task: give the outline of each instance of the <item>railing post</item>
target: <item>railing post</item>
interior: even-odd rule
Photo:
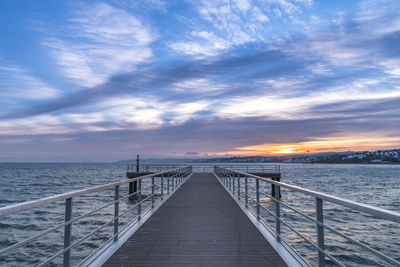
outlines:
[[[171,176],[171,181],[172,191],[174,191],[175,187],[175,180],[174,182],[175,176],[175,172],[173,172]]]
[[[235,193],[235,177],[233,173],[232,176],[233,184],[232,182],[233,186],[232,191],[234,195]]]
[[[138,182],[138,193],[139,191],[138,196],[138,221],[141,220],[141,209],[142,193],[142,182],[141,178]]]
[[[248,207],[248,178],[249,177],[245,176],[245,203],[247,209]]]
[[[238,172],[237,176],[238,182],[237,181],[237,185],[238,189],[237,187],[238,198],[240,201],[240,175]]]
[[[276,191],[275,198],[277,200],[275,203],[275,207],[276,223],[276,228],[277,238],[279,242],[280,240],[281,229],[280,215],[280,203],[277,201],[281,201],[280,200],[280,186],[275,186]]]
[[[316,198],[316,220],[323,224],[323,203],[322,199]],[[320,225],[317,224],[317,235],[318,247],[323,250],[325,250],[324,241],[324,227]],[[324,267],[325,265],[325,256],[323,252],[318,251],[318,266],[320,267]]]
[[[162,173],[161,178],[161,199],[163,199],[164,193],[164,176]]]
[[[71,228],[72,226],[73,225],[69,224],[64,226],[64,249],[70,246],[71,240]],[[72,216],[72,198],[67,198],[65,204],[65,222],[67,222],[71,220]],[[63,266],[65,267],[69,267],[70,265],[70,259],[71,251],[70,249],[64,252],[63,262]]]
[[[119,201],[114,203],[114,241],[115,243],[118,239],[118,235],[119,219],[118,220],[119,212]],[[114,199],[116,202],[119,198],[119,185],[118,185],[116,186],[115,187],[115,194]]]
[[[256,178],[256,202],[257,202],[256,204],[257,220],[260,220],[260,201],[259,186],[259,179]]]
[[[155,187],[154,189],[155,185],[154,182],[155,180],[154,175],[151,180],[152,184],[152,208],[154,208],[154,199]]]
[[[168,173],[167,178],[167,193],[169,196],[170,192],[170,173]]]

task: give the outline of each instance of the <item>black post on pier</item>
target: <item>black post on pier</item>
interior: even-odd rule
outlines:
[[[280,182],[281,180],[281,174],[279,166],[278,165],[278,169],[276,169],[270,172],[267,171],[269,170],[258,171],[252,172],[250,171],[249,173],[254,175],[262,177],[273,180],[274,181]],[[271,196],[275,198],[275,193],[276,189],[274,184],[271,184]],[[280,192],[280,196],[281,198],[281,194]]]
[[[131,194],[135,192],[137,192],[137,181],[133,181],[135,182],[130,182],[129,185],[129,194]],[[136,166],[136,172],[139,173],[139,155],[137,155]]]
[[[139,155],[137,155],[136,166],[136,172],[139,172]]]
[[[271,184],[271,193],[272,197],[275,197],[275,185],[273,184]],[[281,178],[282,177],[272,177],[271,179],[275,181],[276,181],[280,182]],[[281,193],[280,196],[281,198]]]

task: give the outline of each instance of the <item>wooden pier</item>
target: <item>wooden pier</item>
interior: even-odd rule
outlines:
[[[195,174],[172,195],[139,229],[122,247],[113,254],[103,266],[287,266],[281,258],[250,220],[217,180],[213,174],[200,174]]]

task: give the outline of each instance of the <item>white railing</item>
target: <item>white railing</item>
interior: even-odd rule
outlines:
[[[215,166],[214,173],[228,191],[236,197],[244,207],[250,211],[256,216],[258,220],[270,226],[263,216],[261,216],[261,209],[263,210],[275,219],[275,226],[269,228],[274,229],[274,234],[277,240],[281,241],[281,223],[307,242],[318,252],[318,266],[325,266],[326,258],[328,258],[334,263],[339,266],[346,266],[327,251],[325,249],[325,240],[324,229],[328,230],[349,242],[357,246],[382,259],[388,263],[395,266],[400,266],[400,262],[392,257],[386,255],[363,242],[355,239],[331,226],[324,223],[323,206],[323,202],[328,202],[343,206],[385,220],[400,223],[400,213],[376,207],[337,197],[327,194],[288,184],[261,177],[244,172],[229,169]],[[281,201],[281,188],[283,188],[315,198],[315,211],[316,217],[314,218],[290,206],[290,203],[285,203]],[[293,226],[281,218],[281,206],[286,208],[316,224],[317,244],[309,239]],[[275,194],[272,196],[260,189],[260,181],[272,184],[275,188]],[[270,198],[275,204],[275,210],[274,212],[260,203],[260,196]],[[250,199],[255,204],[255,208],[248,204]],[[254,187],[250,187],[250,180],[253,180]],[[255,195],[249,194],[249,189],[252,189]]]
[[[218,164],[218,166],[229,169],[250,173],[259,173],[280,174],[280,165],[264,164],[238,164],[234,165],[230,164]],[[182,167],[182,164],[140,164],[139,166],[135,164],[127,164],[127,173],[144,172],[159,172],[163,171]],[[214,164],[192,164],[192,171],[196,173],[208,173],[213,172]]]
[[[174,164],[141,164],[138,166],[135,164],[128,164],[127,167],[127,173],[142,172],[160,172],[173,169],[182,168],[183,166],[184,165]]]
[[[162,200],[173,193],[189,176],[192,172],[191,166],[188,166],[160,172],[112,183],[66,193],[36,200],[21,203],[0,208],[0,218],[13,214],[60,201],[65,201],[65,219],[64,223],[57,225],[28,238],[18,242],[0,250],[0,257],[16,249],[26,245],[61,228],[64,228],[64,249],[59,251],[42,262],[37,266],[43,266],[50,263],[63,254],[63,266],[70,266],[71,262],[71,250],[75,247],[107,226],[113,224],[113,232],[110,238],[105,242],[78,265],[84,265],[87,259],[98,252],[106,246],[110,246],[113,242],[117,242],[120,234],[127,231],[126,227],[130,227],[135,224],[141,221],[142,216],[154,209]],[[76,218],[72,218],[72,206],[73,198],[108,189],[114,188],[114,201],[92,210]],[[72,243],[72,235],[71,226],[75,223],[84,218],[94,214],[110,206],[114,206],[114,216],[98,227],[76,241]],[[120,186],[130,183],[137,181],[138,185],[137,191],[120,197]],[[119,229],[119,218],[135,210],[135,217],[121,229]],[[129,198],[135,198],[135,203],[121,213],[120,214],[119,202]],[[148,187],[142,189],[142,181],[147,179],[152,181]],[[142,203],[151,201],[151,205],[142,211]],[[142,198],[144,190],[151,189],[151,194]]]

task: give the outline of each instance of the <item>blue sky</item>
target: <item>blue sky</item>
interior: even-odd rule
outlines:
[[[400,1],[233,0],[229,1],[166,1],[158,0],[136,1],[121,0],[99,1],[18,1],[3,0],[0,5],[0,161],[109,161],[134,157],[137,153],[147,157],[177,157],[276,154],[353,150],[370,150],[400,147]]]

